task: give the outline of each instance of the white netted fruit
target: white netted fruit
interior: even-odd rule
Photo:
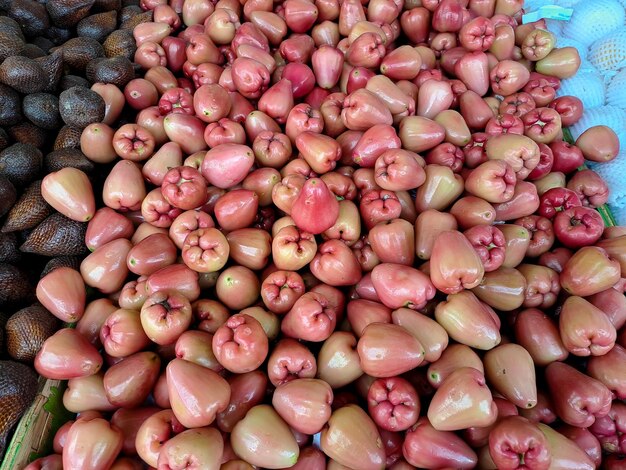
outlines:
[[[626,65],[626,27],[620,30],[612,33],[591,45],[588,55],[589,61],[601,72],[605,72],[618,70]]]
[[[560,89],[557,92],[557,96],[575,96],[582,100],[585,109],[587,109],[605,105],[605,84],[602,76],[595,72],[589,72],[581,71],[569,79],[562,80]]]
[[[589,45],[615,31],[620,28],[623,28],[626,18],[626,13],[623,7],[618,0],[595,0],[580,2],[576,5],[571,19],[563,26],[563,34],[568,37],[575,39],[586,45]]]
[[[608,105],[615,106],[626,110],[626,68],[624,68],[614,76],[610,81],[607,88],[606,97],[606,101]]]
[[[563,21],[553,20],[546,20],[547,29],[551,32],[558,38],[562,37],[563,33],[563,28],[565,23]]]

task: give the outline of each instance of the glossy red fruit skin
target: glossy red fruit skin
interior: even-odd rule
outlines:
[[[115,150],[118,155],[124,159],[135,161],[142,161],[148,159],[154,151],[155,145],[155,139],[148,129],[136,124],[126,124],[118,129],[114,135],[113,144]]]
[[[604,204],[608,201],[609,193],[609,188],[607,183],[595,172],[589,169],[587,169],[576,172],[568,182],[567,189],[574,191],[581,201],[582,205],[587,207],[596,208]]]
[[[332,286],[347,286],[356,284],[362,276],[360,264],[349,247],[339,240],[329,240],[318,246],[318,252],[311,262],[310,267],[312,274],[321,281]]]
[[[371,277],[371,281],[378,297],[383,304],[390,308],[394,308],[406,307],[418,310],[425,307],[426,303],[435,296],[436,290],[429,277],[417,269],[408,266],[390,263],[381,263],[372,270]]]
[[[282,77],[290,81],[292,89],[293,97],[295,99],[299,99],[304,97],[311,93],[315,86],[316,81],[314,73],[309,66],[303,63],[295,62],[289,62],[283,70]]]
[[[183,210],[190,210],[201,206],[207,201],[207,184],[201,173],[193,167],[186,166],[179,167],[170,169],[165,175],[161,187],[161,191],[164,197],[170,204]]]
[[[551,462],[551,455],[546,438],[539,428],[525,418],[518,416],[512,416],[505,418],[496,425],[489,435],[489,448],[491,456],[499,468],[515,468],[523,462],[524,466],[538,470],[547,470]]]
[[[552,172],[561,172],[568,174],[574,171],[584,163],[584,157],[581,150],[577,147],[564,141],[557,141],[550,143],[549,146],[552,151],[553,159]]]
[[[102,356],[88,340],[75,330],[70,328],[63,328],[47,339],[38,352],[34,362],[35,369],[43,376],[51,379],[68,380],[72,378],[89,376],[95,374],[102,368],[103,360]]]
[[[225,368],[235,373],[243,373],[255,370],[263,363],[268,353],[268,339],[260,323],[254,318],[245,314],[238,314],[229,318],[226,323],[217,330],[213,338],[213,350],[216,357]]]
[[[548,107],[555,109],[560,114],[563,126],[570,126],[579,121],[582,116],[583,110],[583,103],[579,98],[572,96],[562,96],[555,99],[548,104]]]
[[[470,242],[479,256],[483,264],[485,272],[490,272],[496,270],[504,263],[505,255],[505,239],[503,233],[496,226],[486,225],[477,225],[462,232]]]
[[[475,468],[478,459],[476,454],[463,439],[452,432],[435,430],[426,417],[422,417],[407,433],[402,449],[403,455],[409,464],[422,468],[445,468],[449,467],[461,469],[468,469]]]
[[[208,183],[223,189],[227,189],[240,183],[244,180],[248,173],[254,162],[254,154],[251,148],[247,146],[239,144],[223,144],[208,151],[202,163],[201,172]]]
[[[339,215],[339,205],[335,196],[328,188],[324,181],[318,178],[311,178],[305,182],[293,206],[291,215],[298,227],[308,233],[317,234],[321,233],[333,226]]]
[[[191,115],[194,114],[193,103],[193,98],[191,94],[185,90],[177,87],[169,89],[162,94],[159,100],[158,105],[160,113],[164,116],[171,113],[178,113]]]
[[[190,428],[208,426],[215,420],[217,413],[225,410],[230,399],[231,392],[229,384],[220,375],[209,369],[181,359],[175,358],[170,361],[166,369],[166,376],[168,392],[174,414],[183,426]],[[202,386],[207,387],[203,391]]]
[[[470,289],[476,287],[481,281],[485,272],[482,261],[470,242],[460,231],[447,231],[440,234],[435,242],[430,260],[430,277],[435,287],[446,294],[452,294],[457,293],[464,289]]]
[[[141,276],[148,276],[159,269],[174,263],[176,259],[176,247],[168,236],[162,233],[155,233],[145,238],[131,248],[127,256],[126,263],[129,270],[130,271]]]
[[[552,219],[557,215],[557,213],[572,207],[577,207],[583,205],[579,197],[575,192],[566,188],[553,188],[543,193],[540,199],[540,206],[538,210],[539,215]]]
[[[69,429],[65,445],[63,449],[63,468],[88,468],[101,469],[110,468],[121,450],[123,443],[123,435],[121,430],[104,419],[99,417],[91,419],[85,417],[76,420]]]
[[[312,292],[307,292],[298,298],[291,309],[284,318],[281,326],[281,330],[286,336],[307,341],[317,342],[326,340],[334,330],[337,323],[337,314],[328,297],[320,293]]]
[[[409,428],[415,424],[419,416],[420,404],[416,390],[408,381],[400,377],[391,377],[393,378],[379,379],[371,384],[368,393],[368,409],[370,414],[377,425],[386,430],[391,431],[403,431]]]
[[[216,122],[223,118],[227,117],[231,108],[231,101],[227,91],[218,84],[201,85],[194,93],[193,98],[193,108],[197,117],[203,121],[209,123]]]
[[[259,198],[255,192],[247,189],[234,189],[225,194],[217,200],[214,209],[214,214],[218,224],[220,225],[222,229],[228,232],[244,228],[252,225],[257,214]]]
[[[331,405],[333,401],[333,393],[330,385],[319,379],[297,379],[281,385],[276,389],[272,398],[272,404],[281,417],[296,431],[311,435],[320,431],[327,422],[331,414]]]
[[[158,355],[154,352],[144,351],[125,358],[108,369],[104,376],[103,382],[107,399],[112,405],[128,408],[133,408],[142,404],[146,399],[152,390],[158,378],[161,362]]]
[[[69,323],[79,321],[85,312],[86,300],[86,296],[85,287],[83,279],[78,271],[68,267],[60,267],[47,274],[37,284],[35,293],[38,301],[54,315],[62,321]]]
[[[384,125],[375,125],[365,131],[353,149],[352,158],[361,168],[373,168],[381,155],[383,155],[387,150],[401,147],[401,142],[395,130],[392,126]],[[420,186],[417,183],[415,187]]]
[[[594,423],[597,418],[601,418],[609,413],[611,408],[611,393],[607,387],[599,381],[588,376],[568,365],[560,362],[553,362],[546,369],[546,378],[550,392],[553,394],[553,400],[556,414],[566,423],[575,426],[588,427]]]
[[[557,238],[566,247],[574,249],[591,245],[600,239],[604,228],[604,223],[599,213],[592,209],[579,206],[574,206],[558,213],[554,219],[554,231]]]
[[[489,49],[495,40],[495,29],[491,20],[484,17],[477,17],[463,25],[459,32],[460,45],[470,51],[485,51]]]
[[[132,223],[128,218],[108,207],[103,207],[96,211],[94,216],[89,222],[85,236],[85,243],[92,252],[99,247],[117,238],[130,238],[134,230]]]

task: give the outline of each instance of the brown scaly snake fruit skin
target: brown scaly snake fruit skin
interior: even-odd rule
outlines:
[[[30,405],[34,399],[38,388],[38,378],[34,370],[26,365],[12,361],[0,361],[0,460],[2,459],[7,443],[7,439],[9,433],[25,411]]]

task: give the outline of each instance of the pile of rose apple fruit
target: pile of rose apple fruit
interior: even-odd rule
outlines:
[[[46,340],[34,364],[43,377],[69,381],[62,403],[79,417],[61,427],[54,440],[54,452],[28,468],[103,469],[243,469],[524,468],[624,469],[620,457],[626,450],[626,298],[626,230],[605,226],[596,208],[608,201],[608,186],[591,170],[576,171],[587,160],[604,163],[616,157],[620,145],[613,130],[601,126],[588,129],[573,146],[563,140],[563,129],[580,119],[583,109],[577,97],[555,97],[561,80],[575,74],[581,61],[575,48],[559,48],[543,21],[521,25],[522,2],[511,0],[286,0],[142,1],[143,8],[154,10],[154,21],[136,26],[137,60],[146,74],[107,96],[106,122],[89,125],[81,136],[82,151],[93,161],[112,164],[99,202],[85,173],[69,167],[46,176],[41,186],[45,199],[59,211],[74,220],[89,221],[85,242],[92,252],[77,270],[57,268],[37,285],[38,300],[62,321],[77,323]],[[112,129],[123,108],[137,112],[135,122]],[[101,294],[87,299],[85,284]]]

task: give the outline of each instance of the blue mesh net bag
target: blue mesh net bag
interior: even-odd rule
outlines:
[[[587,60],[588,50],[587,46],[583,44],[579,41],[568,37],[561,36],[557,36],[557,47],[561,48],[564,47],[572,47],[576,48],[583,62]]]
[[[626,68],[624,68],[611,78],[607,87],[606,98],[606,103],[609,105],[618,107],[626,110]]]
[[[619,28],[623,27],[626,19],[626,13],[623,7],[618,0],[589,0],[580,2],[575,5],[574,12],[569,22],[566,23],[563,28],[563,35],[579,41],[587,46],[617,30]]]
[[[595,72],[589,71],[580,72],[568,79],[562,80],[560,89],[557,92],[557,96],[564,96],[569,95],[578,97],[583,103],[585,109],[601,106],[605,104],[605,84],[602,76]]]

